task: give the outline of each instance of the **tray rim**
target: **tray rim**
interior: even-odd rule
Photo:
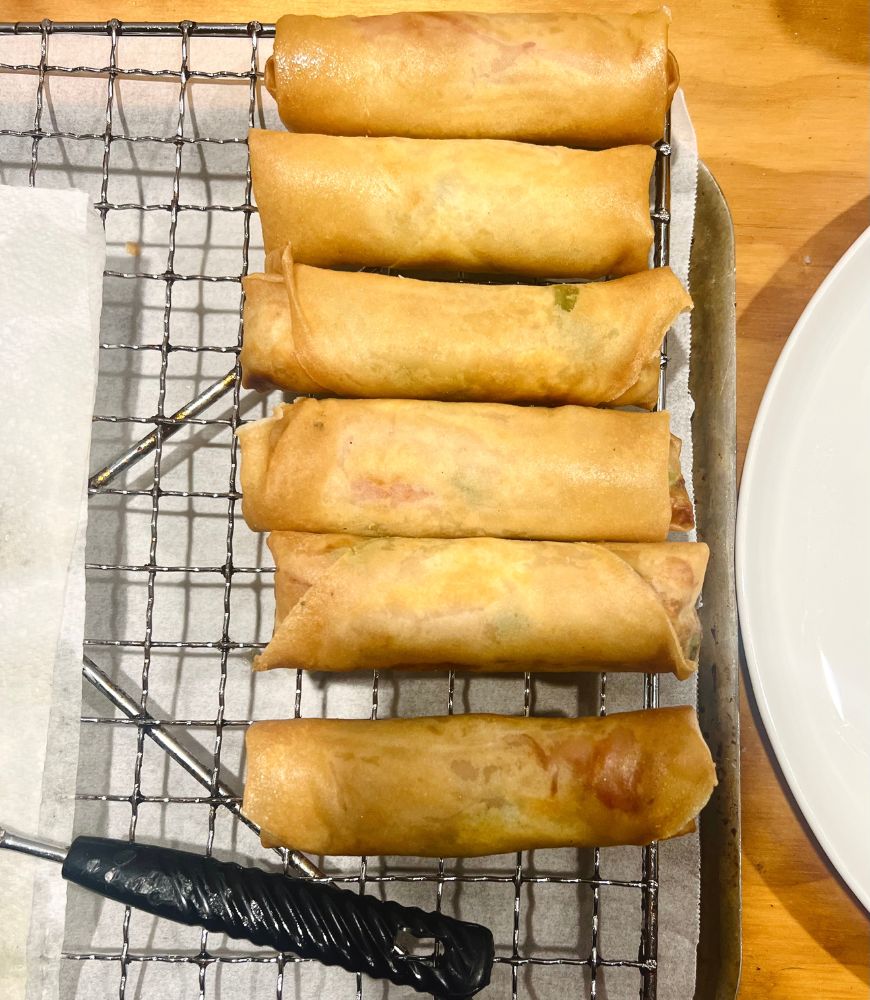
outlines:
[[[690,391],[697,404],[693,419],[695,501],[699,535],[711,542],[711,557],[704,588],[704,605],[699,611],[704,632],[698,675],[698,709],[700,726],[716,763],[719,784],[699,820],[701,853],[700,928],[696,962],[695,1000],[733,1000],[737,993],[742,969],[739,668],[734,546],[737,496],[736,477],[736,327],[734,230],[726,199],[709,168],[699,159],[697,207],[690,263],[690,284],[695,302],[692,325],[692,364],[690,368]]]

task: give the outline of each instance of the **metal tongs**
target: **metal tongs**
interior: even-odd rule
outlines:
[[[494,938],[487,927],[339,888],[323,880],[320,871],[303,855],[291,851],[288,862],[314,878],[298,878],[165,847],[97,837],[77,837],[68,849],[13,834],[0,826],[0,847],[62,864],[62,877],[102,896],[179,923],[198,926],[267,947],[367,975],[450,1000],[473,996],[489,984],[494,957]],[[128,715],[145,723],[145,732],[207,788],[213,783],[208,770],[179,743],[148,716],[91,661],[85,658],[84,675]],[[259,834],[259,828],[241,814],[234,791],[221,782],[215,790],[219,800]]]

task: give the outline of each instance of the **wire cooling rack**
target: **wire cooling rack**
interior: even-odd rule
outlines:
[[[176,842],[193,849],[242,853],[263,864],[256,843],[225,808],[228,786],[240,788],[241,738],[251,719],[306,714],[309,704],[328,713],[336,678],[323,687],[300,672],[262,675],[232,704],[235,670],[268,636],[259,608],[274,569],[262,564],[262,545],[236,529],[238,456],[234,431],[249,416],[264,415],[269,403],[240,397],[237,360],[242,336],[240,277],[248,272],[250,254],[261,249],[244,129],[269,120],[270,106],[261,100],[261,67],[275,27],[261,24],[125,23],[113,20],[103,24],[0,24],[0,80],[19,86],[18,120],[0,123],[0,165],[6,182],[89,187],[107,232],[103,330],[93,453],[105,468],[91,480],[86,652],[129,693],[129,716],[110,714],[102,697],[86,690],[76,823],[78,830]],[[490,924],[498,942],[493,984],[485,995],[496,998],[657,997],[658,847],[640,849],[545,852],[482,860],[326,859],[326,876],[367,890]],[[62,995],[164,998],[179,996],[394,997],[399,991],[340,971],[312,969],[293,955],[263,952],[210,934],[83,901],[73,893],[69,904]],[[542,695],[547,678],[524,675],[517,703],[478,704],[466,681],[453,674],[419,680],[421,697],[436,698],[440,710],[537,711],[554,699],[561,711],[572,707],[563,686]],[[669,262],[669,133],[657,146],[653,209],[655,265]],[[375,675],[348,680],[347,696],[372,719],[398,708],[396,680]],[[171,733],[202,761],[207,794],[179,779],[179,771],[144,737]],[[607,676],[577,697],[576,711],[607,711]],[[650,674],[639,683],[637,708],[658,705],[658,677]],[[546,893],[571,894],[575,909],[549,901]],[[619,938],[607,913],[618,893]],[[612,952],[629,922],[632,946]],[[663,347],[659,405],[664,404],[666,355]],[[193,97],[198,87],[213,88],[212,101]],[[294,871],[293,856],[283,851],[284,869]],[[418,680],[402,677],[403,693]]]

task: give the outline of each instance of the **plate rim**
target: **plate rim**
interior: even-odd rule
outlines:
[[[808,302],[794,326],[775,364],[765,389],[755,418],[746,453],[738,497],[735,540],[735,574],[741,642],[755,700],[779,767],[803,817],[826,856],[857,901],[870,913],[870,883],[864,884],[854,872],[830,836],[814,808],[789,760],[786,746],[775,721],[754,640],[753,614],[749,606],[746,577],[751,559],[747,558],[748,505],[763,435],[779,389],[797,346],[810,336],[812,318],[854,258],[865,252],[870,243],[870,227],[867,227],[853,242],[837,261]]]

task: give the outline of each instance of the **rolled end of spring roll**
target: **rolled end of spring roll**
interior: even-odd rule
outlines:
[[[296,719],[252,724],[247,733],[247,769],[243,813],[261,826],[263,844],[286,846],[318,855],[413,855],[425,857],[472,857],[548,847],[583,847],[647,843],[689,832],[716,784],[715,769],[692,708],[680,707],[575,719],[469,715],[381,720]]]
[[[273,638],[254,664],[257,670],[286,667],[331,671],[395,668],[450,668],[497,672],[596,670],[670,671],[683,680],[696,669],[701,629],[695,609],[708,559],[708,547],[701,543],[602,544],[516,541],[490,538],[462,539],[363,538],[351,536],[275,532],[268,541],[276,564],[276,614]]]
[[[434,12],[365,17],[284,16],[278,21],[273,56],[266,62],[265,81],[285,125],[294,131],[330,134],[443,138],[501,138],[599,148],[656,141],[662,137],[666,110],[678,82],[677,64],[668,49],[669,14],[660,10],[633,14],[546,13],[530,14]]]
[[[542,286],[425,281],[371,273],[328,270],[295,263],[288,247],[283,254],[283,276],[255,274],[245,278],[245,325],[241,361],[244,386],[258,389],[372,398],[407,398],[476,401],[634,405],[652,410],[657,399],[660,346],[665,332],[692,301],[672,271],[662,267],[606,282]]]

